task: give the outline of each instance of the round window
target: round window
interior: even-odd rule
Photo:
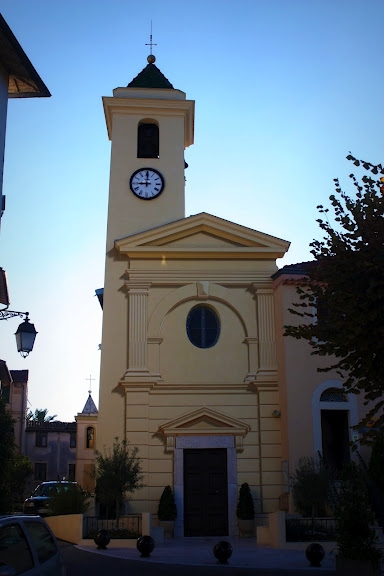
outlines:
[[[192,344],[200,348],[209,348],[214,346],[218,341],[220,333],[220,324],[219,319],[215,311],[210,307],[202,305],[198,305],[191,309],[187,317],[186,326],[187,335]]]

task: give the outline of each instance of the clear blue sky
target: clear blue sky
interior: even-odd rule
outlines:
[[[0,11],[51,92],[52,98],[9,101],[4,180],[7,208],[2,221],[0,265],[7,271],[12,309],[29,311],[38,333],[34,350],[25,361],[17,353],[13,335],[19,323],[18,318],[0,323],[0,355],[11,369],[29,369],[29,408],[46,408],[62,420],[72,421],[86,402],[90,373],[94,400],[98,405],[98,392],[102,312],[93,291],[103,285],[110,147],[100,97],[111,95],[114,88],[127,85],[146,65],[151,18],[158,66],[172,84],[196,101],[195,145],[187,150],[186,216],[204,211],[290,241],[291,249],[278,266],[309,259],[309,242],[319,236],[316,205],[326,202],[333,189],[333,178],[339,177],[346,188],[352,190],[348,178],[352,165],[344,159],[348,152],[375,163],[384,161],[384,124],[383,105],[384,83],[382,42],[384,15],[384,0],[145,0],[0,0]]]

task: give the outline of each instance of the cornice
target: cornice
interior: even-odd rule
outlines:
[[[126,270],[127,279],[125,283],[133,286],[138,285],[165,286],[181,286],[199,281],[207,281],[227,287],[254,287],[267,289],[272,288],[272,281],[271,276],[264,272],[242,271],[233,270],[229,271],[224,269],[215,271],[196,269],[177,269],[171,270],[167,269],[157,270],[159,269],[133,270]]]
[[[192,100],[175,100],[153,99],[120,98],[112,97],[104,97],[102,98],[109,139],[112,140],[113,120],[114,114],[134,114],[156,116],[183,116],[185,127],[185,139],[184,146],[188,147],[194,143],[194,116],[195,102]]]
[[[279,251],[275,248],[263,247],[235,247],[231,248],[225,247],[206,248],[202,247],[184,247],[162,246],[129,246],[125,247],[119,246],[115,241],[115,246],[120,254],[133,259],[201,259],[252,260],[275,259],[284,257],[285,251]]]

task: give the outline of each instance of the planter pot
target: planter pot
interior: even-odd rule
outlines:
[[[174,536],[174,521],[172,520],[167,521],[163,520],[164,521],[159,521],[159,525],[164,528],[164,538],[167,539],[172,539]]]
[[[354,560],[337,556],[336,559],[336,574],[339,576],[381,576],[381,569],[380,565],[375,568],[371,560]]]
[[[253,537],[254,535],[254,527],[255,529],[254,523],[254,519],[248,519],[246,520],[242,519],[238,519],[239,536],[242,537]]]

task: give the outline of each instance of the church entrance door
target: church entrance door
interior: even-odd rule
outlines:
[[[216,449],[184,449],[184,536],[228,536],[228,494],[227,471],[227,451],[224,447]]]

